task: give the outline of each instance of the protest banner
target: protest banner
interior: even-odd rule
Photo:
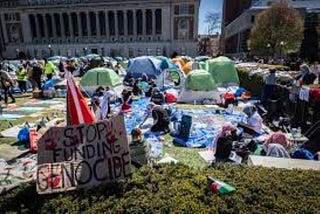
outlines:
[[[101,121],[91,124],[84,124],[62,127],[52,127],[39,139],[38,148],[37,190],[39,194],[51,193],[91,187],[104,183],[112,182],[130,176],[130,156],[123,116],[120,115],[108,120]]]

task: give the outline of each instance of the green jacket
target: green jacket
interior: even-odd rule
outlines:
[[[27,73],[25,69],[23,68],[19,69],[18,69],[16,73],[17,77],[17,80],[20,81],[27,81],[27,76],[26,75]]]
[[[55,70],[55,65],[51,62],[47,62],[44,67],[44,73],[47,74],[53,74]]]

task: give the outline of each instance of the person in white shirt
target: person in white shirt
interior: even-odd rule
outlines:
[[[263,121],[261,117],[257,111],[257,108],[254,106],[246,106],[243,110],[243,111],[248,117],[247,122],[240,122],[238,125],[244,128],[244,132],[250,134],[262,134],[263,132],[262,123]]]

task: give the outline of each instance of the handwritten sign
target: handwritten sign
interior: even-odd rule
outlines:
[[[109,120],[100,121],[93,124],[83,124],[74,126],[58,127],[51,128],[38,140],[38,158],[37,181],[37,190],[39,194],[67,191],[79,188],[86,188],[100,184],[110,182],[130,176],[130,157],[123,116],[117,116]]]

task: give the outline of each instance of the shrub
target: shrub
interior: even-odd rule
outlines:
[[[215,168],[208,168],[201,170],[195,170],[183,165],[165,165],[167,166],[144,167],[136,171],[130,179],[116,183],[97,187],[86,192],[82,190],[64,193],[48,195],[37,195],[35,188],[35,183],[24,185],[0,197],[0,213],[9,212],[75,213],[83,212],[94,213],[218,213],[317,213],[320,208],[320,172],[316,171],[285,170],[243,166],[225,165],[219,165]],[[213,195],[208,187],[206,177],[209,175],[228,183],[236,188],[236,192],[228,196]]]

